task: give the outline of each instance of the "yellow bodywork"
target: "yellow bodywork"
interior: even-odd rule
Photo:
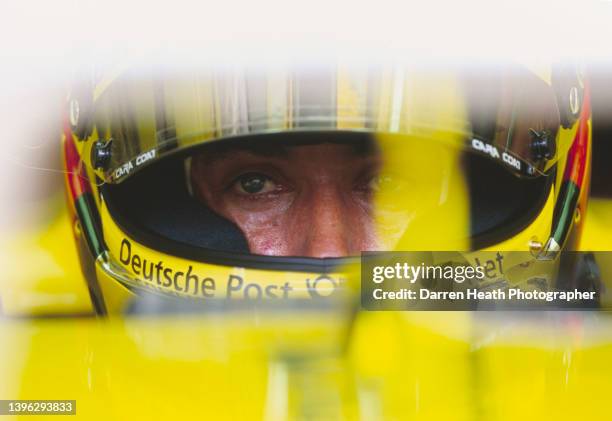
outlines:
[[[607,419],[608,390],[612,383],[612,324],[605,313],[577,312],[540,313],[366,312],[353,315],[344,308],[256,311],[213,312],[187,316],[137,316],[104,320],[88,317],[92,310],[80,271],[69,219],[62,211],[45,230],[3,238],[1,299],[4,316],[0,320],[0,399],[77,399],[77,420],[246,419],[438,419],[442,420],[505,419]],[[611,250],[612,238],[608,221],[612,213],[612,202],[591,200],[581,247],[586,250]],[[612,268],[600,267],[605,280]]]

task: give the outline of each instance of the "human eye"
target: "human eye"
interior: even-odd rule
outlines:
[[[244,195],[259,195],[268,193],[272,193],[279,190],[279,185],[270,177],[261,173],[252,172],[243,174],[237,177],[232,184],[232,189],[237,193]]]

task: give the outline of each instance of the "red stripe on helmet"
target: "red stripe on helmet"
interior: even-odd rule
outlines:
[[[77,150],[72,132],[67,119],[64,124],[64,134],[65,138],[64,143],[64,158],[67,181],[71,197],[74,200],[78,199],[83,193],[91,192],[85,167]]]
[[[586,161],[588,153],[589,125],[588,125],[591,112],[590,105],[590,91],[587,83],[585,84],[582,109],[577,132],[568,154],[568,161],[565,170],[563,180],[573,182],[581,189],[586,171]]]

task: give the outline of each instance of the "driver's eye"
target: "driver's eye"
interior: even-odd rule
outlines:
[[[268,193],[276,190],[278,185],[269,177],[260,173],[247,173],[238,177],[234,183],[233,187],[238,193],[250,195]]]

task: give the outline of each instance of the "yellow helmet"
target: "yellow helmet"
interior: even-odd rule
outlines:
[[[497,250],[524,251],[526,256],[553,259],[560,250],[576,248],[588,192],[591,132],[588,84],[575,66],[561,65],[538,68],[513,64],[498,64],[480,70],[474,67],[395,63],[368,66],[338,61],[324,65],[200,66],[194,68],[130,66],[90,77],[70,94],[63,143],[68,195],[83,267],[94,306],[100,314],[126,311],[135,295],[167,296],[205,302],[217,299],[313,299],[334,295],[339,289],[358,290],[359,284],[354,265],[359,251],[395,250]],[[344,145],[376,158],[378,165],[366,181],[371,230],[376,240],[341,253],[264,252],[255,247],[245,228],[200,195],[194,183],[205,182],[208,161],[197,158],[212,151],[231,158],[238,151],[259,148],[265,151],[321,144]],[[293,232],[286,226],[284,235],[325,242],[307,229]],[[351,221],[344,232],[364,230],[362,223]],[[257,190],[264,186],[265,178],[246,180]],[[312,201],[313,205],[325,207],[325,201]],[[326,165],[338,158],[327,156]]]

